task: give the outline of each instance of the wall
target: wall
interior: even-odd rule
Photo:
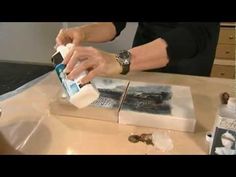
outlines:
[[[62,24],[58,22],[59,23],[34,23],[13,22],[9,23],[0,23],[0,60],[15,61],[19,62],[48,63],[50,62],[50,57],[54,51],[53,47],[55,44],[55,38],[58,31],[62,26]]]
[[[9,23],[0,23],[0,60],[18,62],[25,62],[36,63],[49,64],[51,55],[56,51],[54,51],[55,39],[59,30],[63,25],[69,27],[82,25],[87,23],[64,23],[54,22],[56,23],[48,22],[41,23],[29,22],[14,22]],[[137,23],[128,23],[126,28],[121,34],[118,38],[111,42],[106,43],[102,44],[94,44],[93,46],[97,47],[106,51],[115,52],[120,49],[130,48],[132,44],[133,37],[136,31]]]

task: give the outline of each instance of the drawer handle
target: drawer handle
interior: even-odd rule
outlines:
[[[224,76],[224,73],[220,73],[221,76]]]
[[[231,36],[230,34],[229,39],[233,39],[234,38],[232,34]]]
[[[229,54],[231,52],[229,51],[225,51],[226,54]]]

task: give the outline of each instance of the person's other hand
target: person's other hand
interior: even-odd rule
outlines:
[[[120,74],[122,70],[122,68],[116,59],[116,58],[115,54],[102,51],[92,47],[88,47],[76,46],[78,47],[74,47],[70,50],[63,63],[67,65],[64,72],[68,73],[68,79],[74,79],[80,75],[83,71],[87,70],[88,72],[87,76],[86,76],[80,81],[82,85],[83,84],[87,83],[92,80],[95,76],[100,75],[107,76],[111,75]]]
[[[60,45],[66,45],[68,43],[72,43],[76,46],[80,45],[80,43],[84,40],[85,36],[81,29],[78,27],[72,27],[74,28],[61,29],[58,34],[56,38],[56,43],[55,48],[56,48]]]

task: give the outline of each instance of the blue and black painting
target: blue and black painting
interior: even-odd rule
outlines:
[[[161,114],[170,115],[171,113],[171,108],[170,101],[172,97],[172,95],[171,86],[152,85],[150,86],[134,86],[136,87],[131,86],[129,87],[126,95],[122,105],[122,109],[125,110],[133,111],[138,112],[142,112],[154,114]]]

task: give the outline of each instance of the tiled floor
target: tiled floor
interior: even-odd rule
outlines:
[[[14,63],[0,62],[0,95],[1,95],[10,91],[14,90],[19,87],[30,81],[54,69],[53,68],[52,66],[35,65],[29,64],[18,64]]]

